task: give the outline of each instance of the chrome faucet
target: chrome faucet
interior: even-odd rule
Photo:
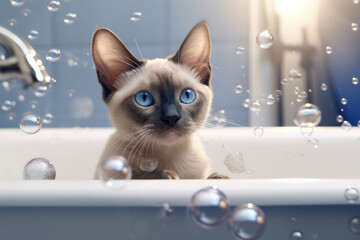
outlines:
[[[38,56],[35,51],[29,43],[22,39],[12,32],[4,27],[0,26],[0,47],[3,48],[8,56],[0,56],[0,82],[5,80],[18,79],[24,81],[26,88],[36,86],[40,84],[46,84],[50,83],[51,79],[46,70],[41,60]]]

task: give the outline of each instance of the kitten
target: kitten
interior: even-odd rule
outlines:
[[[92,54],[97,73],[98,79],[103,89],[103,98],[108,107],[111,120],[117,131],[110,138],[101,157],[101,160],[113,155],[122,155],[128,160],[133,172],[132,178],[137,179],[155,178],[174,179],[203,179],[208,177],[211,163],[204,150],[200,140],[195,133],[205,122],[209,114],[212,101],[212,92],[210,86],[211,71],[210,62],[210,53],[211,47],[209,30],[206,22],[200,22],[193,27],[175,55],[163,59],[139,60],[131,53],[117,36],[108,29],[101,27],[94,32],[92,40]],[[153,169],[143,167],[147,163],[154,164]],[[218,175],[214,174],[210,178],[218,178]],[[96,176],[98,178],[98,164]]]

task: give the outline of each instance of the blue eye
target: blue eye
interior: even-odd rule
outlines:
[[[136,94],[134,98],[137,104],[143,107],[148,107],[154,104],[154,100],[152,94],[145,90],[142,90],[137,93]]]
[[[196,94],[194,90],[189,88],[186,88],[181,92],[180,97],[180,101],[185,104],[190,104],[194,102],[196,98]]]

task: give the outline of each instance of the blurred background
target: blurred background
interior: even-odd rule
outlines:
[[[202,20],[207,20],[211,31],[213,76],[212,83],[214,99],[211,122],[217,125],[234,126],[292,126],[294,117],[299,107],[308,102],[317,105],[322,112],[321,125],[332,126],[341,125],[344,120],[356,126],[360,118],[360,98],[358,80],[360,76],[360,33],[358,29],[360,5],[357,0],[198,0],[127,0],[122,1],[110,0],[98,1],[62,0],[58,1],[40,0],[5,0],[0,2],[0,26],[5,27],[29,43],[37,53],[52,80],[45,90],[37,89],[38,85],[24,82],[16,77],[1,78],[3,66],[11,56],[5,45],[0,43],[0,128],[18,127],[24,113],[32,112],[43,118],[43,127],[111,127],[106,106],[102,101],[101,90],[92,61],[90,45],[91,37],[96,26],[106,26],[118,35],[135,56],[147,58],[162,58],[175,53],[193,25]],[[46,53],[51,49],[56,49],[50,56]]]

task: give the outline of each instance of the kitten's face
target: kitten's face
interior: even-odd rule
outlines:
[[[198,24],[193,28],[176,54],[166,59],[139,60],[131,54],[120,40],[107,29],[99,29],[94,33],[93,42],[93,55],[99,81],[103,87],[103,97],[108,106],[111,119],[118,131],[129,136],[136,135],[139,141],[147,141],[151,138],[165,144],[170,144],[187,138],[205,122],[211,107],[212,93],[209,85],[211,70],[209,62],[210,56],[210,40],[207,25],[203,22]]]

